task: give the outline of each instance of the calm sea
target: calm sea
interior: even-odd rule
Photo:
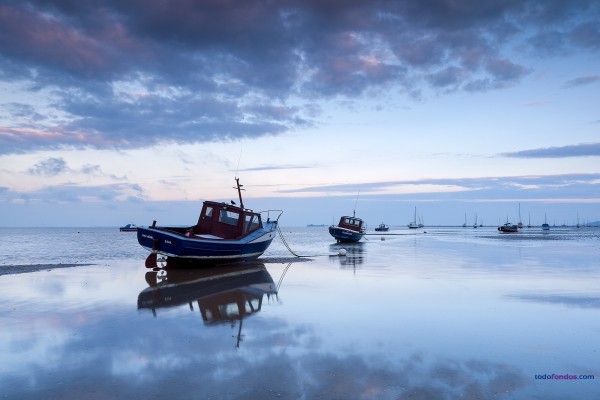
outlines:
[[[283,240],[278,236],[260,261],[238,268],[153,271],[143,267],[147,252],[138,245],[135,233],[122,233],[115,228],[0,228],[0,267],[34,264],[93,264],[67,268],[49,268],[37,272],[0,276],[0,399],[79,398],[84,392],[88,398],[269,399],[600,399],[600,228],[554,228],[545,234],[540,228],[525,229],[519,234],[499,234],[495,228],[428,228],[412,231],[400,227],[385,234],[371,232],[360,244],[336,245],[325,227],[282,228]],[[311,256],[309,261],[296,263],[288,247],[298,255]],[[342,247],[348,255],[337,256]]]

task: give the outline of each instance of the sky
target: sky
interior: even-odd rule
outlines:
[[[244,205],[255,210],[282,209],[281,226],[329,224],[354,211],[369,224],[407,225],[416,211],[425,224],[460,225],[465,221],[496,225],[505,221],[566,224],[600,220],[600,3],[594,1],[399,0],[395,1],[323,0],[205,0],[97,0],[1,0],[0,5],[0,226],[105,226],[195,223],[203,200],[236,200],[235,176],[244,184]]]

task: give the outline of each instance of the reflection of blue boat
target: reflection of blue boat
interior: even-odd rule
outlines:
[[[276,288],[272,278],[262,263],[241,263],[221,267],[189,268],[173,268],[169,266],[163,270],[147,272],[146,277],[149,286],[138,295],[138,309],[150,309],[156,314],[156,309],[172,307],[188,304],[193,308],[193,303],[197,303],[204,321],[210,324],[220,322],[235,320],[260,310],[264,293],[269,296],[276,293]]]
[[[146,280],[149,286],[138,295],[138,309],[150,309],[155,317],[159,308],[175,307],[187,304],[192,311],[196,305],[206,325],[214,325],[222,323],[233,323],[239,320],[239,326],[236,347],[240,345],[243,319],[252,315],[261,310],[264,295],[270,296],[278,294],[272,278],[262,263],[243,263],[200,268],[177,268],[181,265],[173,266],[173,259],[167,261],[167,269],[146,272]]]
[[[241,193],[241,186],[237,177],[236,179],[240,205],[223,203],[211,201],[205,201],[197,224],[185,227],[169,226],[156,226],[156,221],[149,227],[138,227],[138,242],[144,247],[151,251],[155,258],[157,254],[169,257],[190,259],[215,263],[233,262],[258,258],[267,249],[275,236],[279,216],[283,212],[279,210],[273,211],[257,212],[244,208]],[[271,220],[270,213],[277,213],[275,219]],[[263,222],[263,213],[268,218]]]
[[[366,227],[362,219],[356,217],[354,212],[352,217],[348,216],[342,216],[339,221],[338,225],[331,225],[329,228],[329,233],[335,238],[338,243],[351,243],[360,241],[363,237],[366,231]]]

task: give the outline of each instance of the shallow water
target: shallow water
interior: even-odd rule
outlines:
[[[316,256],[309,262],[282,263],[270,262],[291,255],[279,236],[260,261],[241,269],[230,268],[150,272],[143,266],[146,253],[137,243],[134,234],[107,229],[0,229],[0,254],[4,264],[92,263],[96,264],[0,277],[0,365],[0,398],[70,398],[86,393],[86,398],[353,399],[488,399],[575,399],[600,398],[600,263],[600,229],[580,228],[555,229],[546,234],[534,228],[515,235],[501,235],[493,228],[426,228],[417,232],[399,229],[367,236],[363,243],[337,246],[324,228],[281,228],[286,242],[296,254]],[[536,379],[536,375],[594,376],[590,379]],[[347,249],[347,257],[336,256],[340,248]]]

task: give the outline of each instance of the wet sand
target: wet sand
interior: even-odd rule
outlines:
[[[94,265],[96,264],[32,264],[28,265],[0,265],[0,275],[9,275],[27,273],[41,271],[50,271],[54,269],[63,268],[68,268],[80,266],[85,266]]]
[[[50,271],[54,269],[65,268],[69,268],[81,266],[85,266],[98,265],[91,263],[77,263],[79,264],[71,263],[59,264],[38,264],[16,265],[0,265],[0,276],[5,275],[10,275],[35,272],[40,271]],[[313,258],[300,257],[267,257],[257,259],[266,264],[286,263],[297,262],[304,262],[313,261]]]

